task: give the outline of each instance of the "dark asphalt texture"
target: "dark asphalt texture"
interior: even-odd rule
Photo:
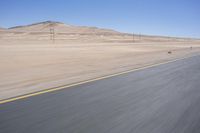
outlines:
[[[61,90],[11,102],[0,105],[0,133],[200,133],[200,56],[194,57],[138,71],[110,78],[92,82]]]

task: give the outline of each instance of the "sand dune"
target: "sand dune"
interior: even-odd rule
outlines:
[[[193,55],[200,53],[200,41],[195,39],[177,38],[163,37],[153,36],[135,35],[133,41],[133,36],[130,34],[122,33],[111,30],[89,27],[72,26],[57,22],[50,22],[45,22],[11,28],[0,32],[0,92],[0,99],[5,99],[11,97],[42,90],[45,89],[68,84],[106,75],[123,71],[140,67],[147,65]],[[53,41],[49,32],[52,27],[55,29],[55,40]],[[170,50],[173,54],[167,54]]]

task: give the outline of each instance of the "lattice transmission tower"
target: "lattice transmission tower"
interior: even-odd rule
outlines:
[[[50,24],[50,40],[54,41],[52,42],[55,43],[55,32],[54,25],[52,24]]]

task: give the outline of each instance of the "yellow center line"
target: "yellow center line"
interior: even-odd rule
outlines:
[[[109,78],[125,74],[137,71],[142,70],[149,68],[155,67],[157,66],[166,64],[174,62],[185,59],[197,56],[199,55],[195,55],[195,56],[186,57],[169,61],[164,62],[151,65],[145,66],[143,67],[130,70],[129,70],[122,72],[117,73],[105,76],[84,81],[72,84],[59,87],[52,88],[41,91],[28,94],[22,95],[23,96],[18,96],[16,97],[3,100],[0,101],[0,104],[4,104],[10,102],[12,102],[18,100],[27,98],[43,94],[56,91],[64,89],[71,87],[72,87],[88,83],[100,80]]]

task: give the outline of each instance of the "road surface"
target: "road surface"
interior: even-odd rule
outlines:
[[[129,73],[105,79],[84,84],[61,90],[6,103],[0,105],[0,133],[199,133],[200,131],[200,56],[194,57],[150,68]]]

